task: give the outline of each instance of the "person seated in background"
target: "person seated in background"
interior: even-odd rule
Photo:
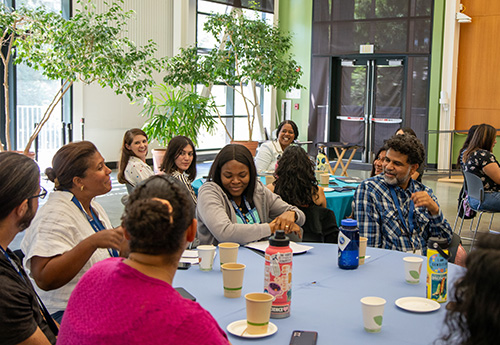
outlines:
[[[424,173],[425,167],[425,162],[422,162],[419,166],[417,170],[413,173],[411,177],[419,182],[422,182],[422,177]],[[415,134],[414,130],[409,127],[404,127],[399,129],[398,129],[395,134],[396,135],[401,135],[405,134],[417,137],[416,132]]]
[[[56,344],[57,327],[39,299],[18,257],[8,247],[16,235],[29,226],[38,209],[38,198],[44,198],[48,192],[40,186],[40,177],[39,168],[35,161],[23,155],[12,152],[0,152],[0,159],[0,220],[0,343],[5,345],[16,344]]]
[[[217,155],[211,167],[207,182],[199,189],[197,210],[198,228],[198,235],[201,244],[215,244],[228,241],[244,244],[266,238],[279,229],[291,235],[292,240],[300,240],[301,227],[305,221],[305,215],[296,207],[288,204],[258,181],[254,162],[250,151],[242,145],[231,144],[225,146]]]
[[[445,333],[437,344],[495,344],[500,338],[500,296],[497,291],[500,283],[500,236],[496,234],[485,234],[480,237],[475,246],[466,259],[466,270],[463,276],[455,282],[451,299],[446,308],[445,324],[447,328]]]
[[[277,139],[263,143],[258,149],[255,159],[255,164],[258,174],[263,174],[275,171],[276,164],[285,149],[293,143],[298,138],[299,134],[297,125],[292,120],[285,120],[279,124],[276,130],[277,135]]]
[[[373,162],[370,177],[372,177],[380,174],[383,173],[383,169],[385,162],[385,158],[387,150],[387,148],[384,144],[378,151],[375,156],[375,158]]]
[[[298,207],[307,207],[314,204],[322,207],[326,207],[326,199],[323,187],[319,186],[315,175],[315,163],[310,159],[305,150],[298,146],[290,146],[285,149],[275,172],[276,180],[271,184],[266,186],[272,191],[280,196],[285,202]]]
[[[146,157],[148,153],[148,138],[145,132],[137,127],[126,131],[123,138],[123,142],[121,150],[121,156],[118,169],[117,180],[122,184],[128,184],[132,187],[135,187],[138,183],[155,174],[151,168],[146,162]]]
[[[386,164],[383,174],[372,177],[363,181],[356,190],[354,197],[356,209],[355,213],[360,231],[360,235],[368,238],[368,246],[410,252],[426,254],[427,239],[432,236],[445,238],[451,243],[452,235],[451,227],[444,217],[436,198],[431,189],[410,177],[424,161],[425,152],[422,144],[418,138],[404,134],[394,136],[386,142],[388,150],[385,158]]]
[[[500,166],[492,151],[496,143],[496,129],[490,125],[486,124],[482,124],[477,127],[469,145],[463,154],[463,161],[466,173],[467,171],[477,176],[482,180],[484,189],[484,199],[480,204],[480,201],[469,197],[469,203],[473,208],[477,209],[500,212]]]
[[[36,282],[38,293],[55,320],[60,322],[70,295],[79,279],[92,265],[111,256],[118,256],[118,250],[124,242],[122,228],[112,229],[111,223],[103,208],[95,201],[94,197],[108,193],[111,189],[110,169],[106,166],[103,158],[92,142],[82,141],[68,144],[60,148],[53,157],[53,168],[46,168],[46,175],[55,185],[55,191],[50,193],[48,201],[40,208],[21,243],[21,249],[25,253],[24,264],[30,277]]]
[[[160,167],[161,171],[174,177],[182,182],[188,190],[195,205],[197,204],[197,198],[192,186],[191,183],[195,180],[197,172],[196,163],[196,151],[193,142],[186,136],[175,136],[168,144],[166,153]]]
[[[478,126],[479,125],[473,125],[469,130],[466,138],[461,149],[460,149],[458,158],[457,159],[457,167],[460,167],[463,172],[465,169],[465,164],[463,160],[463,155],[464,153],[467,149]]]
[[[303,226],[303,240],[310,242],[321,242],[336,243],[338,236],[338,229],[335,215],[332,210],[326,209],[327,204],[323,187],[319,186],[315,176],[315,163],[310,159],[305,150],[298,146],[290,146],[284,150],[275,173],[276,179],[273,184],[266,186],[272,191],[280,196],[287,203],[298,207],[306,216],[306,220]]]
[[[62,322],[57,343],[66,344],[78,343],[82,345],[113,344],[229,344],[226,336],[212,316],[197,303],[182,297],[171,285],[181,256],[188,242],[194,239],[196,232],[196,221],[194,217],[194,206],[186,189],[177,179],[167,175],[158,175],[149,178],[137,186],[131,195],[122,218],[122,226],[129,243],[130,253],[127,259],[113,258],[100,262],[90,269],[80,280],[72,294]]]

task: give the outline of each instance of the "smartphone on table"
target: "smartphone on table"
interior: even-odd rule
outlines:
[[[310,331],[294,330],[292,333],[291,339],[290,341],[290,345],[316,345],[318,333],[314,331]]]

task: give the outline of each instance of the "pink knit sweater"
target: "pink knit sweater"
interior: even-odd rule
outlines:
[[[95,265],[81,278],[71,296],[63,318],[57,344],[86,344],[90,345],[107,344],[191,344],[195,345],[206,344],[228,344],[227,337],[210,314],[197,303],[183,298],[167,283],[147,276],[122,262],[122,258],[110,258]]]

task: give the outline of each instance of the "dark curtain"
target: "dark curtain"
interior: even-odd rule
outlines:
[[[330,57],[313,57],[312,60],[310,92],[311,101],[310,102],[310,113],[308,131],[308,140],[315,142],[329,141],[325,139],[325,123],[329,108],[330,78]],[[308,153],[315,156],[317,152],[314,144],[309,146]]]
[[[264,12],[270,13],[274,13],[274,0],[206,0],[206,1],[218,3],[240,8],[253,9]]]

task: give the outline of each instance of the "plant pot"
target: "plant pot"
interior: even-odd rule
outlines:
[[[152,149],[152,151],[154,170],[155,174],[161,173],[160,172],[160,167],[163,161],[163,159],[166,153],[166,148],[162,149]]]
[[[248,148],[251,153],[253,157],[255,157],[257,148],[259,146],[259,142],[257,141],[233,141],[235,140],[231,141],[231,144],[237,144],[242,145]]]

